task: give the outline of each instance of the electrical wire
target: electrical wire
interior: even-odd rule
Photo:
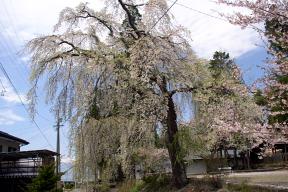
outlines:
[[[161,14],[161,16],[152,26],[146,33],[149,33],[155,26],[156,28],[156,26],[161,20],[171,9],[177,2],[179,0],[175,0],[172,4],[170,7],[169,5],[169,7],[163,14],[162,16]],[[131,49],[130,51],[132,52],[135,48],[136,46],[136,44],[134,44],[134,45]],[[143,36],[139,38],[138,40],[139,42],[142,38],[143,40]]]
[[[5,0],[3,2],[4,11],[6,14],[9,22],[9,26],[12,30],[12,31],[15,35],[16,39],[21,43],[19,44],[24,44],[25,42],[23,38],[17,33],[17,30],[15,26],[16,26],[14,21],[16,21],[13,18],[16,18],[11,16],[15,16],[12,14],[10,14],[6,5]],[[29,74],[27,67],[25,67],[26,65],[22,63],[24,65],[20,65],[20,66],[24,72],[27,72],[25,73]],[[12,48],[16,50],[16,45],[14,45],[14,41],[11,40],[9,44],[11,44]],[[3,28],[7,31],[7,27]],[[4,25],[2,24],[1,24],[2,26]]]
[[[224,18],[218,17],[214,15],[201,11],[198,10],[188,6],[180,3],[176,3],[176,4],[192,11],[206,16],[219,20],[223,21],[229,24],[233,25],[235,24],[230,23],[230,21],[229,20]],[[252,24],[248,25],[250,26],[246,26],[246,28],[249,28],[263,33],[263,30],[256,26]],[[171,1],[173,0],[169,0],[167,1]],[[212,0],[211,2],[213,2]]]
[[[4,67],[1,61],[0,64],[0,68],[6,78],[11,85],[14,91],[19,99],[19,100],[23,106],[25,110],[28,114],[29,116],[29,111],[23,101],[17,89],[13,83],[10,77]],[[31,118],[32,121],[39,131],[44,139],[45,139],[47,143],[50,147],[54,149],[54,148],[51,144],[46,136],[41,129],[37,122],[36,122],[34,118]]]
[[[7,6],[5,0],[3,2],[4,13],[5,12],[9,21],[9,27],[10,25],[12,29],[14,34],[15,34],[16,37],[18,41],[24,43],[24,41],[22,37],[20,37],[16,31],[17,31],[14,23],[15,20],[14,19],[15,17],[13,16],[14,18],[12,18],[12,17],[7,8]]]
[[[205,12],[195,9],[186,5],[179,3],[175,3],[178,5],[190,10],[194,12],[196,12],[203,15],[216,19],[224,21],[230,24],[228,20],[220,17],[215,16]],[[171,0],[170,0],[168,1],[173,1]]]
[[[6,92],[5,86],[4,85],[0,77],[0,82],[3,89],[2,91]]]
[[[177,2],[179,0],[175,0],[172,4],[163,14],[154,24],[147,32],[148,34],[161,20],[171,9]]]

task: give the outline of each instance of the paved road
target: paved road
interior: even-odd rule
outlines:
[[[223,176],[224,178],[227,182],[238,183],[242,183],[244,182],[248,184],[266,186],[288,189],[288,170],[278,170],[276,171],[248,172],[234,173],[230,173],[228,174]],[[189,177],[194,178],[192,177],[198,178],[202,178],[208,175],[191,175],[187,177]]]
[[[276,171],[255,172],[231,173],[227,175],[224,176],[225,180],[229,182],[233,182],[238,183],[246,182],[249,184],[265,186],[270,186],[279,188],[284,189],[288,189],[288,170],[278,170]],[[201,178],[205,176],[206,175],[202,175],[194,176],[196,175],[190,177],[194,177]],[[71,192],[85,192],[85,190],[83,191],[78,190],[80,189],[76,189]]]
[[[246,182],[250,184],[262,185],[273,186],[288,189],[288,170],[279,170],[275,171],[255,172],[254,172],[232,173],[227,175],[227,181],[232,181],[240,183],[242,182]]]

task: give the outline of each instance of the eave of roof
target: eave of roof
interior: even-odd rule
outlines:
[[[60,155],[57,153],[49,150],[43,149],[45,150],[39,150],[23,151],[5,152],[0,153],[0,161],[15,161],[19,159],[32,158],[42,157],[40,158],[51,156],[55,156]]]
[[[29,144],[29,142],[20,138],[14,136],[4,132],[0,131],[0,137],[6,138],[12,140],[13,140],[25,145]]]

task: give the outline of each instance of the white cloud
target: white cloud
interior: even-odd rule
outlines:
[[[2,88],[2,84],[0,88],[1,92],[1,94],[0,99],[6,102],[14,104],[18,103],[22,103],[21,102],[18,96],[13,89],[6,79],[1,76],[0,77],[0,78],[2,82],[3,86]],[[19,93],[19,95],[23,103],[26,104],[28,103],[28,100],[26,99],[26,95],[22,93]]]
[[[16,124],[14,123],[22,121],[26,120],[22,117],[16,114],[10,109],[6,110],[0,110],[0,125],[7,125]]]
[[[64,163],[68,164],[69,163],[73,163],[75,160],[72,158],[68,156],[65,156],[61,157],[61,162]]]
[[[178,23],[188,28],[191,32],[192,42],[191,44],[197,54],[203,57],[208,58],[212,56],[215,51],[220,50],[230,52],[233,57],[237,57],[255,48],[256,48],[256,44],[260,42],[259,36],[254,30],[250,29],[244,29],[244,30],[225,21],[202,14],[198,12],[199,11],[217,17],[221,17],[214,11],[216,10],[227,13],[231,13],[233,10],[228,7],[223,5],[219,5],[215,3],[210,0],[192,1],[185,1],[183,0],[178,2],[172,9],[172,14],[174,15],[177,22]],[[186,7],[186,8],[180,5],[178,4],[186,5]],[[191,10],[187,7],[191,8],[198,11]]]
[[[250,29],[243,30],[224,21],[216,19],[176,4],[171,10],[178,23],[186,27],[191,31],[192,39],[193,39],[192,46],[198,55],[208,58],[217,50],[222,50],[229,51],[233,57],[237,57],[255,48],[255,44],[259,43],[259,38],[256,32]],[[82,0],[48,0],[44,1],[34,0],[2,0],[0,4],[0,20],[2,20],[6,27],[5,33],[8,38],[17,40],[15,33],[16,30],[18,36],[26,41],[40,34],[47,34],[51,32],[54,25],[57,21],[59,13],[62,9],[68,6],[75,7]],[[232,12],[231,8],[221,5],[216,4],[210,0],[193,1],[179,0],[178,3],[212,15],[219,16],[212,10],[221,10],[221,12]],[[96,0],[84,0],[89,2],[92,8],[97,8],[102,7],[104,1]],[[174,1],[168,0],[169,5]]]

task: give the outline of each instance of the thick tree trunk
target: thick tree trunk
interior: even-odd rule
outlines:
[[[237,153],[237,149],[235,148],[233,149],[234,155],[234,165],[235,169],[238,169],[238,162]]]
[[[175,109],[174,102],[172,98],[172,95],[169,95],[168,101],[167,122],[167,146],[171,163],[172,169],[172,175],[173,185],[178,188],[180,188],[186,185],[187,181],[185,166],[183,158],[178,155],[180,150],[180,145],[176,135],[178,131],[177,121],[177,117]]]
[[[251,168],[250,161],[250,151],[249,149],[246,153],[247,167],[247,169],[250,169]]]

